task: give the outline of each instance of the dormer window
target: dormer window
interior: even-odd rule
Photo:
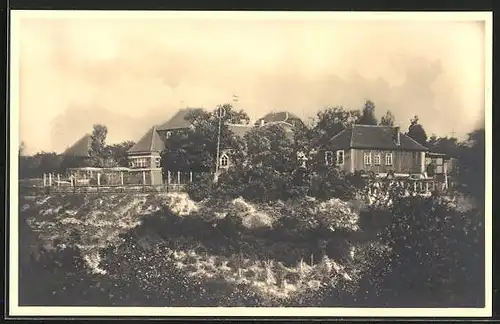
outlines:
[[[172,132],[171,131],[167,131],[166,133],[166,137],[167,139],[171,137],[172,136]]]

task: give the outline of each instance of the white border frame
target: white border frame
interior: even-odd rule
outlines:
[[[40,10],[26,11],[10,11],[11,20],[10,33],[10,103],[10,198],[10,266],[9,316],[151,316],[249,316],[253,317],[286,316],[304,317],[309,316],[354,316],[389,317],[393,316],[404,317],[414,316],[437,317],[449,316],[454,317],[487,317],[492,315],[492,262],[491,179],[492,174],[491,153],[492,135],[491,131],[492,103],[492,12],[359,12],[271,12],[177,11],[60,11]],[[19,27],[20,19],[31,18],[42,18],[59,19],[63,18],[84,19],[89,17],[96,18],[128,19],[136,18],[203,19],[256,19],[265,20],[296,19],[386,21],[425,21],[436,20],[443,21],[472,20],[485,22],[485,114],[486,156],[485,175],[486,179],[485,248],[485,277],[486,281],[485,298],[485,308],[321,308],[243,308],[167,307],[162,308],[150,307],[20,307],[18,301],[18,187],[19,101],[19,77],[18,73],[19,59]]]

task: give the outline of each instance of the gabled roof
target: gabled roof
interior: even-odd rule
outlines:
[[[63,154],[63,155],[79,157],[89,157],[89,151],[91,148],[92,139],[90,134],[85,134],[84,136],[74,143],[71,147],[67,148]]]
[[[234,124],[227,124],[228,129],[232,131],[236,136],[243,137],[254,128],[253,127],[252,125]]]
[[[168,130],[181,129],[190,127],[190,123],[185,119],[190,112],[197,110],[197,108],[185,108],[180,110],[169,120],[157,127],[157,130],[160,131]]]
[[[164,143],[158,134],[156,126],[154,126],[133,146],[126,152],[131,153],[140,153],[159,152],[163,151],[165,147]]]
[[[293,114],[286,111],[282,111],[280,112],[275,112],[269,113],[266,115],[260,118],[256,121],[255,125],[259,125],[261,124],[261,120],[263,120],[267,123],[276,122],[285,122],[291,119],[301,120],[297,116]]]
[[[427,151],[426,147],[420,144],[407,135],[400,132],[398,127],[388,126],[383,126],[361,125],[356,124],[338,134],[331,139],[330,143],[331,147],[346,148],[373,149],[408,150],[413,151]],[[400,145],[397,145],[396,140],[396,132],[399,132],[400,140]]]

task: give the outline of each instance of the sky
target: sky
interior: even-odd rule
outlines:
[[[289,111],[308,121],[323,107],[341,105],[349,109],[360,109],[367,98],[375,103],[377,118],[390,110],[403,130],[407,130],[410,118],[417,115],[428,134],[464,136],[484,122],[485,74],[485,26],[481,21],[355,20],[293,16],[285,19],[274,19],[270,16],[246,18],[234,14],[216,19],[206,13],[205,17],[137,17],[85,16],[77,17],[24,17],[19,20],[17,42],[19,49],[19,96],[20,140],[25,143],[27,154],[42,151],[61,152],[91,130],[94,123],[104,123],[108,128],[108,144],[128,140],[136,141],[153,125],[166,121],[180,108],[187,106],[213,109],[216,105],[228,102],[235,93],[239,98],[236,108],[245,110],[253,120],[271,111]]]

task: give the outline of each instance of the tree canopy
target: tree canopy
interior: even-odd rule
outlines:
[[[375,116],[375,103],[370,100],[366,100],[360,117],[357,123],[359,124],[366,125],[376,125],[378,124],[377,120]]]
[[[385,126],[394,126],[395,120],[395,118],[393,114],[388,110],[384,116],[383,115],[380,121],[380,125]]]
[[[407,135],[422,145],[427,146],[427,135],[423,127],[419,122],[419,118],[416,114],[410,121],[410,125],[408,130]]]

